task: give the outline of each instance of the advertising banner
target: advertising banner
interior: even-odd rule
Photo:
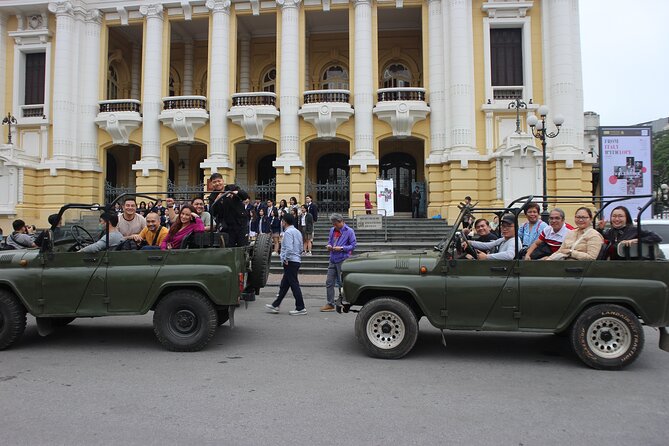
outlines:
[[[394,186],[392,178],[391,180],[376,180],[377,206],[379,210],[378,213],[383,215],[384,213],[381,209],[385,209],[385,216],[394,216]]]
[[[641,126],[637,127],[599,127],[600,147],[600,171],[602,196],[616,195],[623,195],[634,196],[651,194],[652,188],[652,166],[651,127]],[[641,198],[627,200],[621,203],[629,209],[632,217],[636,218],[639,208],[647,202],[649,198]],[[609,221],[610,211],[619,204],[612,204],[605,209],[603,217]],[[652,218],[652,205],[643,213],[642,218]]]

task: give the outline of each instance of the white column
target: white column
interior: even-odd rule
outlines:
[[[377,63],[372,51],[373,36],[372,31],[372,11],[371,0],[354,0],[354,21],[355,25],[354,46],[354,67],[353,86],[355,114],[354,118],[355,128],[355,151],[349,165],[359,165],[363,174],[367,169],[367,165],[375,165],[379,163],[374,154],[373,125],[373,105],[375,92],[373,74],[373,63]]]
[[[430,119],[431,141],[430,154],[426,162],[428,164],[437,164],[441,162],[441,158],[444,148],[444,109],[445,103],[444,80],[443,74],[444,68],[442,25],[441,0],[429,0],[428,5],[428,42],[429,46],[428,50],[429,64],[429,101],[431,112]]]
[[[451,112],[451,146],[448,155],[449,159],[462,159],[469,158],[476,152],[475,145],[475,117],[474,94],[473,53],[472,15],[471,2],[463,0],[449,0],[448,16],[449,20],[448,27],[450,34],[449,42],[450,46],[450,59],[448,64],[450,73],[449,97]]]
[[[4,13],[0,12],[0,85],[3,86],[0,90],[0,117],[4,118],[6,116],[5,101],[5,93],[6,77],[5,73],[6,67],[6,46],[7,24],[7,18]],[[0,141],[0,145],[4,143],[4,141]]]
[[[142,99],[143,125],[141,159],[132,166],[132,170],[141,170],[143,176],[149,176],[149,170],[165,170],[161,158],[160,127],[159,115],[162,108],[162,91],[163,81],[162,77],[163,65],[163,31],[164,21],[163,6],[159,4],[140,6],[140,12],[146,19],[146,34],[144,52],[144,76],[142,88]]]
[[[204,169],[211,169],[212,174],[223,168],[229,169],[234,168],[229,158],[229,140],[227,116],[230,95],[229,90],[229,68],[230,64],[229,47],[230,23],[230,0],[207,0],[206,7],[211,10],[212,20],[212,26],[210,46],[210,59],[208,79],[209,84],[208,93],[208,98],[210,113],[210,136],[209,157],[199,165]]]
[[[140,93],[141,63],[142,65],[141,56],[141,46],[137,43],[132,43],[132,55],[131,78],[131,91],[130,98],[140,100]]]
[[[277,0],[277,4],[281,7],[281,18],[282,24],[281,28],[280,67],[279,79],[280,85],[279,98],[280,104],[280,155],[274,163],[274,167],[283,167],[286,174],[290,174],[290,167],[303,166],[299,153],[299,118],[298,114],[299,108],[299,68],[300,64],[299,55],[299,10],[300,0]]]
[[[304,56],[305,64],[305,90],[311,90],[311,83],[310,66],[309,68],[310,63],[310,59],[309,55],[310,50],[309,37],[310,39],[309,33],[305,33],[305,58]]]
[[[546,104],[550,110],[547,121],[550,131],[554,130],[552,120],[557,114],[561,114],[565,119],[557,138],[548,141],[548,146],[554,153],[554,159],[573,158],[575,154],[581,155],[583,136],[583,101],[578,9],[578,2],[574,0],[549,0],[542,4],[543,22],[547,29],[544,41],[544,53],[547,59],[544,64],[545,76],[545,92]]]
[[[81,90],[79,112],[79,128],[80,166],[81,170],[88,170],[101,171],[98,158],[98,126],[94,123],[98,110],[98,100],[100,61],[101,54],[100,50],[101,14],[99,10],[95,9],[86,13],[84,38],[81,42],[84,56],[81,60]]]
[[[448,30],[450,21],[448,0],[442,0],[442,23],[443,55],[443,72],[442,70],[443,80],[442,86],[444,93],[443,124],[444,134],[443,147],[444,147],[442,160],[446,160],[451,146],[451,133],[452,129],[451,122],[450,95],[450,72],[448,67],[450,66],[450,34]]]
[[[189,39],[184,42],[184,58],[183,85],[182,90],[184,95],[188,96],[193,94],[193,55],[194,45],[192,39]]]
[[[73,64],[72,39],[75,23],[73,8],[71,3],[66,1],[49,3],[48,9],[56,16],[55,54],[53,60],[55,60],[53,86],[53,112],[52,116],[53,124],[53,137],[52,164],[52,174],[55,174],[55,167],[66,167],[64,163],[70,159],[74,146],[72,123],[75,112],[75,105],[72,100],[73,87],[71,79],[71,69]]]
[[[239,84],[240,92],[251,92],[250,71],[251,50],[250,41],[250,37],[247,33],[241,36],[240,45],[240,56],[239,77],[240,75]]]

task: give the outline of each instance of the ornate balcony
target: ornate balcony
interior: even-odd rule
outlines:
[[[426,118],[430,110],[425,100],[425,89],[421,88],[401,87],[396,88],[386,88],[377,90],[377,97],[378,101],[373,111],[379,119],[385,121],[391,126],[394,136],[404,137],[411,136],[412,129],[415,123]]]
[[[316,90],[304,92],[304,104],[298,114],[315,127],[320,138],[332,138],[336,136],[336,131],[338,127],[349,119],[355,113],[349,102],[350,96],[350,90],[333,90]]]
[[[207,123],[210,115],[206,109],[207,99],[203,96],[174,96],[163,98],[163,110],[159,116],[159,120],[166,126],[172,129],[177,135],[178,141],[183,142],[191,142],[195,140],[195,134],[198,129]]]
[[[517,99],[523,99],[523,94],[524,86],[492,86],[493,94],[493,100],[497,100],[510,101]]]
[[[271,92],[249,92],[247,93],[237,93],[232,95],[232,106],[228,114],[228,116],[234,124],[238,125],[244,129],[247,140],[254,141],[264,140],[264,131],[266,127],[277,119],[279,112],[276,107],[276,94]]]
[[[142,117],[140,113],[140,101],[132,99],[123,99],[119,100],[109,100],[99,102],[99,112],[95,121],[98,126],[109,133],[113,140],[114,144],[125,145],[129,145],[129,135],[141,125],[142,121]]]

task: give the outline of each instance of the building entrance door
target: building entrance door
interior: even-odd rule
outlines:
[[[380,160],[381,179],[392,179],[394,184],[394,208],[395,212],[411,212],[411,201],[412,183],[417,181],[417,170],[415,158],[407,153],[397,152],[386,155]]]

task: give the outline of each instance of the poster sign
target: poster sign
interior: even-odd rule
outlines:
[[[601,190],[603,196],[616,195],[626,195],[630,196],[649,195],[652,190],[652,170],[651,127],[641,126],[637,127],[600,127],[599,131],[600,141],[600,160]],[[629,199],[621,203],[629,209],[632,217],[636,218],[639,209],[647,202],[648,198]],[[610,212],[616,205],[611,204],[604,210],[604,219],[609,220]],[[652,215],[652,205],[644,213],[641,217],[650,219]]]
[[[392,178],[391,180],[376,180],[377,206],[379,210],[384,209],[386,216],[394,216],[394,186]],[[379,211],[379,214],[384,214],[383,211]]]
[[[383,216],[379,214],[373,214],[369,215],[358,215],[356,218],[356,230],[379,230],[383,229]]]

